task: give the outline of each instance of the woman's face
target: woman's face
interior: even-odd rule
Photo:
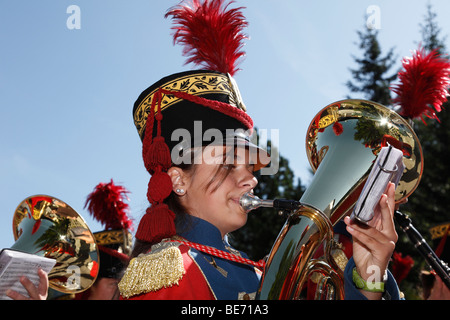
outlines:
[[[186,192],[182,199],[183,206],[187,209],[188,213],[207,221],[216,226],[220,231],[223,236],[244,226],[247,220],[247,214],[239,204],[240,198],[245,192],[253,191],[258,182],[253,173],[253,165],[249,164],[249,157],[248,152],[244,149],[236,149],[231,155],[231,161],[229,156],[224,157],[225,149],[221,149],[213,148],[216,150],[209,150],[205,149],[203,153],[203,161],[195,167],[195,172],[188,179],[185,190]]]

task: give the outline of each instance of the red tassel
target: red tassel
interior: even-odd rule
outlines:
[[[156,136],[153,140],[150,146],[145,150],[144,155],[144,164],[149,173],[153,174],[160,165],[163,171],[167,171],[171,166],[172,162],[171,160],[171,156],[169,148],[165,142],[164,137],[160,136]]]
[[[143,154],[144,164],[149,173],[153,174],[159,166],[164,171],[168,170],[172,164],[170,151],[163,136],[161,136],[161,122],[163,118],[161,111],[161,102],[162,98],[161,89],[159,89],[152,101],[151,111],[148,117],[146,125],[146,131],[143,143]],[[153,127],[155,118],[157,122],[157,133],[156,137],[153,137]],[[155,114],[156,101],[158,104],[158,112]]]
[[[139,224],[136,234],[136,238],[143,241],[154,243],[166,238],[173,237],[176,233],[174,221],[175,215],[163,201],[169,196],[172,191],[172,183],[171,179],[167,173],[172,164],[170,150],[161,134],[161,122],[163,117],[161,111],[161,89],[159,89],[152,102],[151,111],[148,117],[146,125],[146,131],[143,143],[143,158],[146,169],[152,175],[148,185],[147,197],[152,206],[147,209],[146,213],[142,218]],[[157,120],[157,132],[156,137],[153,137],[153,130],[154,120]],[[156,103],[159,109],[155,112]]]
[[[138,240],[154,243],[161,241],[162,239],[169,238],[175,235],[176,233],[174,221],[175,215],[168,207],[165,203],[162,203],[154,205],[147,209],[146,214],[142,218],[140,222],[135,236]]]
[[[148,185],[147,196],[149,201],[152,205],[156,204],[161,203],[169,196],[172,191],[172,183],[171,179],[167,173],[159,171],[152,175]]]

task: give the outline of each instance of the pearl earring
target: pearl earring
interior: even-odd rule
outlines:
[[[184,194],[184,190],[182,189],[176,189],[176,192],[182,194]]]

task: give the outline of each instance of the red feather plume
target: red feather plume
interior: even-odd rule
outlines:
[[[244,44],[243,40],[247,38],[243,33],[243,29],[248,25],[241,11],[242,7],[228,10],[229,5],[235,1],[232,1],[225,5],[223,0],[204,0],[201,4],[201,0],[192,0],[190,6],[180,4],[170,9],[165,17],[171,16],[175,26],[171,28],[176,31],[173,33],[174,43],[178,43],[184,46],[183,55],[188,57],[186,64],[191,63],[212,70],[224,73],[228,73],[233,76],[239,69],[237,67],[239,60],[246,54],[241,50]]]
[[[132,222],[128,217],[129,205],[124,201],[128,199],[127,194],[129,193],[124,187],[114,184],[112,178],[110,183],[100,183],[95,187],[93,192],[88,195],[85,206],[93,217],[104,225],[106,230],[124,229],[131,230]]]
[[[396,93],[397,97],[393,100],[393,104],[401,107],[399,112],[402,116],[410,119],[421,118],[425,122],[423,116],[434,119],[439,120],[435,113],[441,111],[442,104],[447,101],[448,93],[448,89],[450,85],[450,61],[446,58],[441,56],[437,50],[433,50],[427,54],[423,48],[419,48],[412,57],[404,58],[402,62],[403,66],[403,70],[398,73],[400,84],[392,86],[392,91]]]
[[[405,279],[411,270],[414,264],[414,261],[411,256],[408,255],[404,257],[403,258],[402,253],[394,252],[393,251],[392,261],[393,259],[392,266],[392,272],[395,279],[397,283],[399,283],[404,279]]]

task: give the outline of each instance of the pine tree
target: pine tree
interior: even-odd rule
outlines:
[[[437,14],[433,12],[431,4],[427,4],[427,12],[424,18],[426,24],[419,24],[421,31],[422,36],[422,40],[420,44],[428,51],[436,49],[442,54],[445,53],[445,41],[446,37],[440,39],[441,30],[436,21]]]
[[[447,144],[450,138],[450,102],[443,103],[441,112],[437,114],[439,121],[432,119],[426,119],[426,124],[419,120],[414,120],[414,129],[421,143],[424,156],[424,171],[419,186],[410,198],[407,207],[411,212],[414,218],[421,226],[425,230],[432,226],[450,219],[448,214],[450,207],[450,203],[447,201],[450,190],[450,162],[448,161],[450,154]],[[425,25],[420,24],[422,36],[422,46],[429,51],[436,49],[442,54],[446,54],[446,49],[443,39],[440,39],[440,30],[435,20],[437,15],[432,12],[431,5],[428,5],[427,15],[425,17]]]
[[[349,81],[345,84],[351,92],[365,94],[364,98],[387,106],[391,104],[390,86],[391,82],[395,80],[397,76],[397,71],[389,75],[391,69],[397,61],[394,55],[394,48],[390,49],[386,55],[382,57],[381,47],[378,41],[378,30],[367,28],[365,33],[357,31],[360,40],[359,49],[363,50],[363,58],[353,57],[356,63],[360,67],[357,69],[350,69],[354,81]]]

